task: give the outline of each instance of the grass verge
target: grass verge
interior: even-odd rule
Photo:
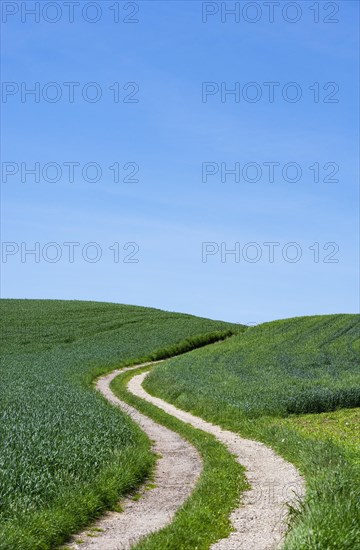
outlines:
[[[96,482],[65,489],[60,493],[59,498],[53,501],[51,506],[46,509],[42,509],[26,518],[21,523],[16,525],[12,522],[3,525],[0,534],[0,550],[44,550],[50,548],[57,548],[69,538],[69,534],[77,532],[91,520],[97,518],[106,510],[115,509],[120,497],[125,495],[134,490],[151,474],[155,463],[155,458],[150,449],[150,445],[146,436],[140,430],[136,442],[136,453],[132,447],[117,454],[115,458],[96,480]]]
[[[282,454],[286,456],[303,471],[308,482],[306,498],[297,512],[293,514],[291,527],[283,550],[302,550],[306,549],[323,550],[352,550],[360,547],[360,464],[358,430],[359,409],[344,409],[334,412],[294,417],[269,421],[263,431],[263,437]],[[339,435],[343,429],[343,438]]]
[[[244,470],[226,448],[212,436],[190,426],[180,421],[153,405],[131,394],[126,388],[128,381],[134,376],[149,369],[148,368],[125,373],[116,377],[110,386],[117,396],[157,422],[178,433],[197,448],[203,460],[203,470],[194,491],[185,503],[178,511],[170,525],[140,542],[134,548],[138,550],[153,550],[164,549],[171,550],[208,549],[212,543],[229,535],[231,531],[231,525],[229,519],[230,512],[235,508],[239,501],[239,496],[247,487],[247,482],[244,474]]]

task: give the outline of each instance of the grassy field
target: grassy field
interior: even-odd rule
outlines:
[[[251,438],[262,440],[300,468],[307,480],[307,496],[302,506],[291,514],[291,526],[284,550],[352,550],[359,547],[360,533],[360,480],[358,444],[358,411],[344,408],[360,406],[359,331],[359,315],[331,315],[290,319],[261,325],[221,343],[167,361],[155,367],[144,385],[149,392],[207,419]]]
[[[147,439],[131,420],[100,397],[90,385],[96,376],[118,367],[180,353],[229,335],[236,328],[229,324],[147,308],[100,303],[35,300],[0,300],[1,322],[0,329],[2,348],[0,379],[1,388],[0,399],[0,550],[42,550],[60,543],[103,509],[111,507],[120,495],[136,487],[150,472],[154,462]]]

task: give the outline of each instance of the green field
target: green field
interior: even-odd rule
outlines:
[[[0,550],[32,550],[49,548],[64,541],[68,534],[78,529],[102,510],[115,504],[119,496],[137,486],[151,470],[155,459],[149,451],[149,442],[136,425],[118,410],[110,406],[90,385],[95,377],[117,367],[181,353],[228,335],[236,328],[229,324],[148,308],[92,302],[31,300],[0,300],[1,322],[0,329],[2,348],[0,379],[1,388],[0,399]]]
[[[307,496],[301,507],[291,515],[291,527],[284,548],[288,550],[352,550],[360,547],[360,473],[358,441],[358,410],[347,407],[360,407],[359,329],[360,315],[330,315],[298,318],[263,324],[215,345],[194,351],[181,357],[171,359],[154,368],[144,384],[149,392],[197,415],[252,438],[261,440],[274,448],[280,454],[299,467],[307,480]]]
[[[352,407],[360,405],[359,336],[360,322],[357,315],[335,315],[331,316],[298,318],[270,323],[251,328],[244,333],[217,346],[205,348],[182,357],[172,359],[154,369],[146,384],[149,391],[161,387],[161,396],[174,402],[180,407],[195,410],[200,414],[235,423],[240,417],[251,418],[265,415],[282,416],[293,413],[309,413],[327,411],[340,407]]]
[[[268,323],[251,328],[148,308],[92,302],[32,300],[0,300],[2,351],[0,373],[0,550],[46,550],[57,546],[103,511],[115,505],[121,495],[133,490],[151,473],[155,461],[148,439],[128,417],[105,401],[92,387],[95,378],[115,368],[181,354],[154,367],[144,386],[148,391],[202,417],[252,438],[263,441],[302,470],[307,482],[306,498],[298,509],[292,511],[290,527],[283,550],[353,550],[360,547],[360,468],[359,435],[360,401],[359,337],[360,317],[355,315],[334,315],[298,318]],[[228,513],[235,505],[245,484],[242,469],[220,443],[129,394],[123,385],[130,374],[113,381],[113,390],[158,421],[177,431],[197,446],[204,459],[204,470],[196,490],[170,526],[139,544],[139,548],[205,548],[229,532]]]

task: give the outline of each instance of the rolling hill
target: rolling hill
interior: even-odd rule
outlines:
[[[2,347],[0,375],[0,442],[0,549],[5,550],[46,548],[58,544],[92,517],[117,502],[119,496],[137,486],[151,470],[154,460],[148,440],[141,431],[126,415],[110,406],[91,387],[92,381],[99,375],[117,367],[176,354],[227,336],[236,329],[228,324],[149,308],[93,302],[37,300],[0,300],[1,324],[0,328]]]

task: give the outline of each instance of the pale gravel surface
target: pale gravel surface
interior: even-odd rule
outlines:
[[[231,520],[234,530],[228,538],[219,541],[210,547],[215,550],[273,550],[279,547],[283,540],[286,527],[287,505],[293,503],[304,494],[304,481],[294,466],[287,462],[262,443],[242,438],[233,432],[221,428],[148,394],[141,385],[147,373],[143,373],[132,378],[127,388],[135,395],[153,404],[182,421],[213,435],[220,441],[236,456],[239,463],[246,467],[246,476],[252,488],[244,493],[241,504],[231,513]],[[124,508],[124,513],[108,513],[94,525],[104,530],[98,537],[89,539],[86,530],[76,537],[86,541],[81,544],[74,543],[68,546],[72,548],[100,550],[125,550],[145,535],[158,530],[170,522],[179,506],[183,503],[193,490],[202,468],[201,460],[196,450],[178,435],[141,414],[134,408],[121,401],[111,392],[109,385],[116,376],[125,371],[153,364],[149,363],[126,369],[118,370],[100,379],[96,386],[109,401],[117,405],[134,419],[155,443],[154,450],[164,457],[158,460],[155,478],[157,488],[149,491],[143,490],[141,499],[135,502],[130,499],[125,499],[121,503]]]

